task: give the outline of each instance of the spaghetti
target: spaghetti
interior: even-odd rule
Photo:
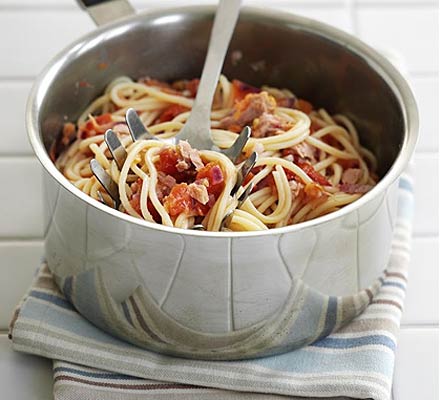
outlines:
[[[198,80],[180,81],[169,84],[151,79],[142,79],[136,82],[126,77],[117,78],[107,88],[104,94],[98,98],[82,113],[76,124],[67,123],[52,150],[51,155],[60,171],[78,188],[95,199],[103,198],[110,205],[111,200],[91,172],[89,162],[94,157],[118,185],[121,203],[120,210],[133,216],[172,227],[189,228],[201,223],[209,231],[227,230],[242,231],[270,229],[306,221],[335,211],[359,198],[377,182],[375,157],[370,151],[361,146],[355,126],[346,116],[340,114],[332,116],[322,109],[315,110],[307,101],[296,98],[292,92],[269,87],[256,88],[237,80],[230,81],[221,75],[214,99],[211,117],[211,132],[214,143],[221,148],[229,148],[245,125],[252,126],[252,135],[244,149],[243,158],[255,151],[260,155],[257,162],[235,197],[230,194],[237,180],[237,167],[223,154],[206,150],[198,151],[185,142],[169,146],[165,141],[143,140],[132,142],[125,120],[126,109],[134,108],[151,133],[162,139],[171,138],[179,132],[189,115],[198,86]],[[129,155],[120,171],[104,143],[104,132],[111,128],[118,135]],[[255,186],[247,200],[237,209],[237,198],[250,183]],[[224,217],[232,211],[228,223],[224,226]]]

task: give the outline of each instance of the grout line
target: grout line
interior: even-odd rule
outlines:
[[[417,163],[417,160],[417,159],[422,160],[434,159],[436,160],[438,159],[439,151],[437,150],[430,151],[424,150],[422,151],[416,151],[414,154],[413,159],[414,157],[414,162]],[[415,165],[417,168],[417,164]]]
[[[0,236],[0,245],[6,243],[31,243],[44,242],[44,238],[41,236],[33,236],[29,235],[31,236]]]
[[[364,1],[360,0],[353,0],[353,7],[366,9],[371,8],[428,8],[436,7],[437,3],[431,0],[414,0],[402,3],[393,1],[381,0]],[[0,11],[49,11],[81,11],[81,9],[73,3],[66,3],[60,4],[55,2],[35,4],[25,3],[12,3],[0,5]],[[299,0],[297,1],[282,1],[276,2],[275,6],[284,6],[288,5],[312,8],[327,8],[338,7],[347,2],[343,0],[323,1],[313,1]],[[133,1],[135,9],[142,10],[150,5],[148,1],[139,1]],[[245,2],[245,5],[262,5],[262,1]],[[177,6],[177,2],[170,1],[163,4],[167,7]],[[210,4],[215,3],[213,0],[203,4]]]
[[[0,238],[0,247],[4,246],[17,245],[39,245],[44,244],[44,238],[42,237],[30,237],[16,238],[10,237],[12,238]]]
[[[351,31],[354,36],[359,36],[358,22],[356,9],[355,4],[355,0],[346,0],[346,6],[348,10],[350,22]]]
[[[9,161],[7,162],[16,161],[31,161],[37,160],[37,158],[33,153],[25,154],[11,153],[13,154],[0,153],[0,162],[3,161]]]
[[[15,4],[11,3],[4,5],[0,5],[0,11],[13,12],[20,12],[24,11],[41,12],[55,11],[68,12],[82,12],[87,13],[74,4],[63,4],[49,3],[36,5],[32,4]],[[340,7],[344,5],[344,0],[324,1],[311,1],[302,0],[300,1],[281,1],[272,3],[274,8],[290,6],[294,8],[296,6],[304,8],[319,8],[328,9]],[[148,1],[138,2],[140,1],[133,1],[133,7],[138,11],[144,11],[152,8],[149,5]],[[178,7],[180,3],[171,1],[163,4],[163,8],[169,8]],[[244,3],[244,6],[261,6],[265,2],[259,1],[252,1]],[[208,2],[202,4],[204,5],[210,5],[215,4],[214,0]],[[197,5],[197,1],[193,3],[189,5]],[[162,7],[154,7],[155,9],[162,8]]]
[[[417,231],[413,226],[413,237],[416,238],[438,238],[439,234],[438,227],[437,223],[435,227],[436,230],[432,230],[428,231],[423,230]]]
[[[76,10],[81,11],[81,9],[72,2],[72,4],[67,3],[63,4],[51,3],[53,4],[45,3],[36,5],[32,4],[12,4],[14,3],[4,5],[0,5],[0,12],[7,11],[12,12],[33,11],[31,12],[39,11],[43,12],[52,11],[67,11],[71,12]]]
[[[429,330],[430,329],[437,329],[439,328],[439,324],[437,323],[419,323],[421,324],[415,323],[405,323],[400,326],[401,331],[402,330],[419,329]]]
[[[14,83],[31,83],[35,80],[37,75],[34,76],[26,75],[21,76],[17,75],[18,76],[12,75],[0,75],[0,84],[9,83],[13,82]]]
[[[439,236],[437,232],[437,234],[427,234],[415,233],[414,235],[413,233],[412,239],[418,241],[423,241],[438,240]]]
[[[326,2],[300,1],[272,2],[271,4],[272,8],[283,7],[289,7],[294,11],[296,7],[311,9],[315,8],[318,9],[335,9],[340,8],[344,6],[347,0],[339,0],[341,1]],[[243,5],[245,6],[261,6],[266,3],[259,1],[255,1],[253,2],[248,2]],[[146,3],[145,6],[149,6]]]
[[[29,84],[33,83],[36,78],[38,74],[34,75],[0,75],[0,85],[4,84],[13,83],[25,83]],[[432,78],[438,78],[438,71],[409,71],[409,82],[413,78],[423,78],[427,79]],[[350,14],[350,19],[352,23],[352,35],[358,36],[357,18],[355,16],[351,15],[352,11],[350,5],[352,1],[350,0],[346,0],[347,7]]]
[[[413,71],[409,73],[409,79],[411,82],[411,79],[416,78],[426,78],[424,79],[433,78],[437,78],[437,80],[439,75],[438,71]]]
[[[0,151],[0,159],[6,159],[10,160],[12,159],[23,160],[38,159],[33,152],[26,153],[19,153],[15,152],[9,153],[4,153]],[[414,159],[428,160],[429,159],[437,159],[439,154],[439,150],[437,149],[435,150],[416,150],[414,154]]]
[[[29,236],[17,237],[12,236],[10,237],[0,237],[0,246],[4,245],[17,244],[39,244],[44,242],[44,236]],[[439,237],[438,233],[419,233],[414,233],[411,240],[419,241],[423,241],[438,240]]]
[[[361,0],[355,0],[355,4],[357,8],[415,8],[420,8],[433,7],[437,8],[437,2],[433,0],[419,0],[421,1],[414,0],[406,2],[398,2],[383,0],[384,1],[378,0],[373,0],[369,1]]]

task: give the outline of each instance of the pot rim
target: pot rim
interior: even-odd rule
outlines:
[[[275,19],[286,25],[292,24],[298,29],[302,29],[323,36],[328,40],[346,48],[364,60],[388,85],[398,100],[404,118],[404,140],[397,156],[391,167],[378,183],[367,193],[357,200],[339,210],[311,220],[288,226],[260,231],[232,232],[222,232],[202,231],[170,227],[136,218],[100,203],[77,188],[58,170],[50,159],[39,134],[39,102],[46,94],[52,81],[61,66],[81,48],[103,33],[118,27],[124,27],[127,23],[138,22],[146,17],[156,20],[161,17],[169,17],[174,14],[201,12],[214,14],[216,6],[194,6],[162,7],[144,11],[118,20],[98,28],[84,35],[69,45],[54,57],[37,77],[28,98],[25,118],[28,137],[35,154],[46,171],[71,194],[91,206],[113,217],[121,219],[144,228],[182,235],[220,238],[239,238],[283,234],[298,231],[335,220],[357,210],[384,192],[401,174],[410,161],[417,142],[419,123],[417,106],[412,90],[403,76],[385,57],[356,37],[327,24],[282,10],[250,6],[243,7],[240,13],[267,20]]]

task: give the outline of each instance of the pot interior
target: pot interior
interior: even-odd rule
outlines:
[[[342,113],[351,118],[357,128],[363,145],[372,150],[378,160],[378,172],[381,177],[390,169],[404,142],[405,122],[401,104],[396,94],[376,67],[354,51],[348,43],[344,43],[344,36],[332,39],[321,29],[322,25],[302,18],[287,18],[284,22],[275,17],[244,10],[242,14],[233,37],[223,71],[229,79],[239,79],[256,86],[267,85],[289,89],[298,96],[312,102],[316,108],[324,107],[331,113]],[[162,80],[175,80],[200,76],[208,43],[213,17],[213,9],[193,8],[185,10],[145,14],[98,31],[79,42],[65,55],[58,59],[46,75],[37,95],[41,137],[47,151],[60,131],[65,121],[75,121],[88,104],[101,94],[108,83],[122,74],[135,78],[147,76]]]

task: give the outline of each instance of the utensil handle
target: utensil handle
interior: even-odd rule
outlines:
[[[131,5],[128,0],[77,0],[80,7],[86,10],[97,26],[103,25],[121,18],[135,13],[134,9]]]
[[[210,121],[210,111],[212,106],[213,98],[231,38],[234,31],[239,14],[241,4],[241,0],[220,0],[211,33],[210,44],[203,69],[202,75],[191,116],[196,115],[200,118],[202,114]]]

